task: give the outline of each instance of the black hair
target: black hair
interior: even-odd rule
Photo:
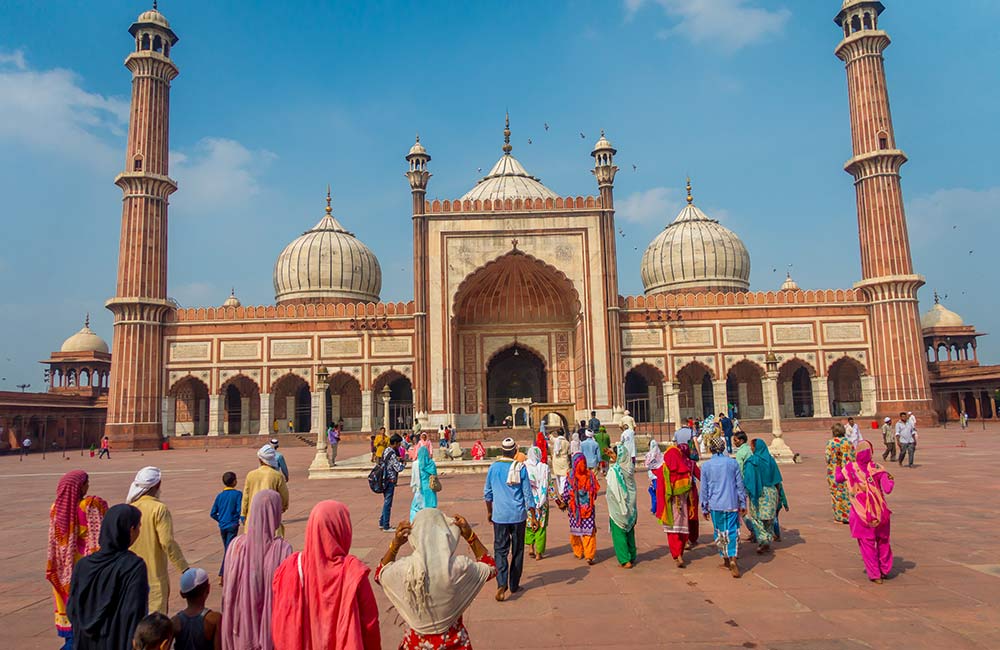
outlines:
[[[208,581],[207,581],[188,592],[181,592],[181,596],[186,600],[196,600],[202,597],[208,592],[210,585]]]
[[[740,431],[735,433],[734,432],[733,438],[736,440],[740,441],[745,442],[748,440],[748,435],[744,432]]]
[[[516,445],[512,450],[507,450],[501,449],[501,455],[507,458],[512,458],[516,456],[518,449]]]
[[[398,444],[402,442],[402,437],[398,434],[392,434],[389,441],[391,446],[392,445]]]
[[[146,616],[138,623],[133,640],[135,647],[141,650],[151,650],[159,648],[166,641],[170,641],[173,637],[173,625],[170,619],[160,612],[155,612]]]
[[[223,484],[228,487],[234,487],[237,482],[237,477],[235,473],[231,471],[228,471],[223,474],[222,479]]]
[[[591,411],[590,413],[591,417],[596,417],[596,411]]]

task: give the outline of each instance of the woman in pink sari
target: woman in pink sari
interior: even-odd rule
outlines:
[[[293,552],[290,544],[280,537],[276,537],[275,532],[281,524],[282,502],[280,495],[275,490],[261,490],[254,495],[249,511],[246,533],[233,540],[226,555],[223,588],[223,617],[221,633],[223,650],[270,650],[274,648],[271,635],[272,581],[278,565]]]
[[[881,584],[892,569],[893,556],[890,544],[890,519],[891,513],[884,496],[892,492],[895,480],[884,468],[872,461],[872,444],[863,440],[859,446],[855,460],[836,468],[836,483],[845,483],[850,497],[849,524],[852,536],[857,539],[868,577],[872,582]]]

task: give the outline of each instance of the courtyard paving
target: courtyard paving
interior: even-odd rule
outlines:
[[[603,495],[599,503],[598,564],[589,568],[570,554],[566,518],[554,509],[549,529],[550,555],[539,563],[527,558],[522,591],[504,604],[496,603],[486,587],[464,617],[476,648],[559,648],[589,646],[624,648],[803,648],[820,650],[1000,648],[1000,565],[995,538],[1000,528],[1000,426],[973,425],[971,429],[922,429],[916,469],[892,469],[898,481],[892,497],[895,566],[892,579],[881,585],[869,584],[848,527],[832,522],[822,454],[827,437],[823,432],[787,434],[787,441],[804,457],[802,464],[782,468],[792,511],[782,514],[784,538],[772,555],[756,556],[748,545],[741,548],[744,577],[736,581],[723,572],[711,547],[704,544],[689,554],[689,567],[678,571],[669,560],[663,532],[648,512],[645,472],[638,472],[640,515],[637,531],[639,562],[630,572],[617,567],[611,547]],[[221,541],[208,513],[225,469],[243,475],[257,464],[253,451],[245,449],[114,454],[109,462],[75,454],[0,458],[0,488],[5,500],[0,515],[0,623],[4,638],[0,646],[26,650],[59,647],[52,624],[50,591],[44,579],[48,511],[59,475],[79,467],[90,472],[92,493],[120,503],[136,469],[151,463],[164,469],[163,498],[172,509],[178,539],[189,562],[213,572],[221,560]],[[313,449],[286,449],[291,471],[291,506],[285,518],[288,537],[296,550],[301,548],[309,510],[319,499],[336,498],[350,505],[354,527],[354,553],[374,569],[390,538],[376,529],[381,498],[369,492],[365,479],[310,481],[305,478]],[[489,548],[493,539],[481,500],[482,476],[445,476],[441,508],[467,517]],[[381,610],[383,648],[396,648],[403,631],[402,623],[376,585]],[[407,516],[409,489],[400,489],[393,519]],[[173,574],[172,610],[182,608]],[[355,443],[340,450],[346,456],[364,452]],[[208,605],[218,609],[220,596],[216,589]]]

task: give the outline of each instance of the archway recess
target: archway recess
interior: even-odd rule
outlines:
[[[489,424],[499,426],[506,416],[513,414],[508,400],[514,398],[530,398],[534,404],[547,402],[547,391],[546,370],[544,361],[539,355],[527,348],[515,344],[497,353],[490,361],[487,367],[487,412]]]

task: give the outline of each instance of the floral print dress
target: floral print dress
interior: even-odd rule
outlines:
[[[836,470],[843,467],[848,463],[855,461],[855,449],[853,445],[847,438],[833,438],[828,442],[825,453],[827,466],[827,478],[831,495],[834,520],[841,523],[848,523],[850,512],[850,499],[847,491],[846,484],[836,482]]]

